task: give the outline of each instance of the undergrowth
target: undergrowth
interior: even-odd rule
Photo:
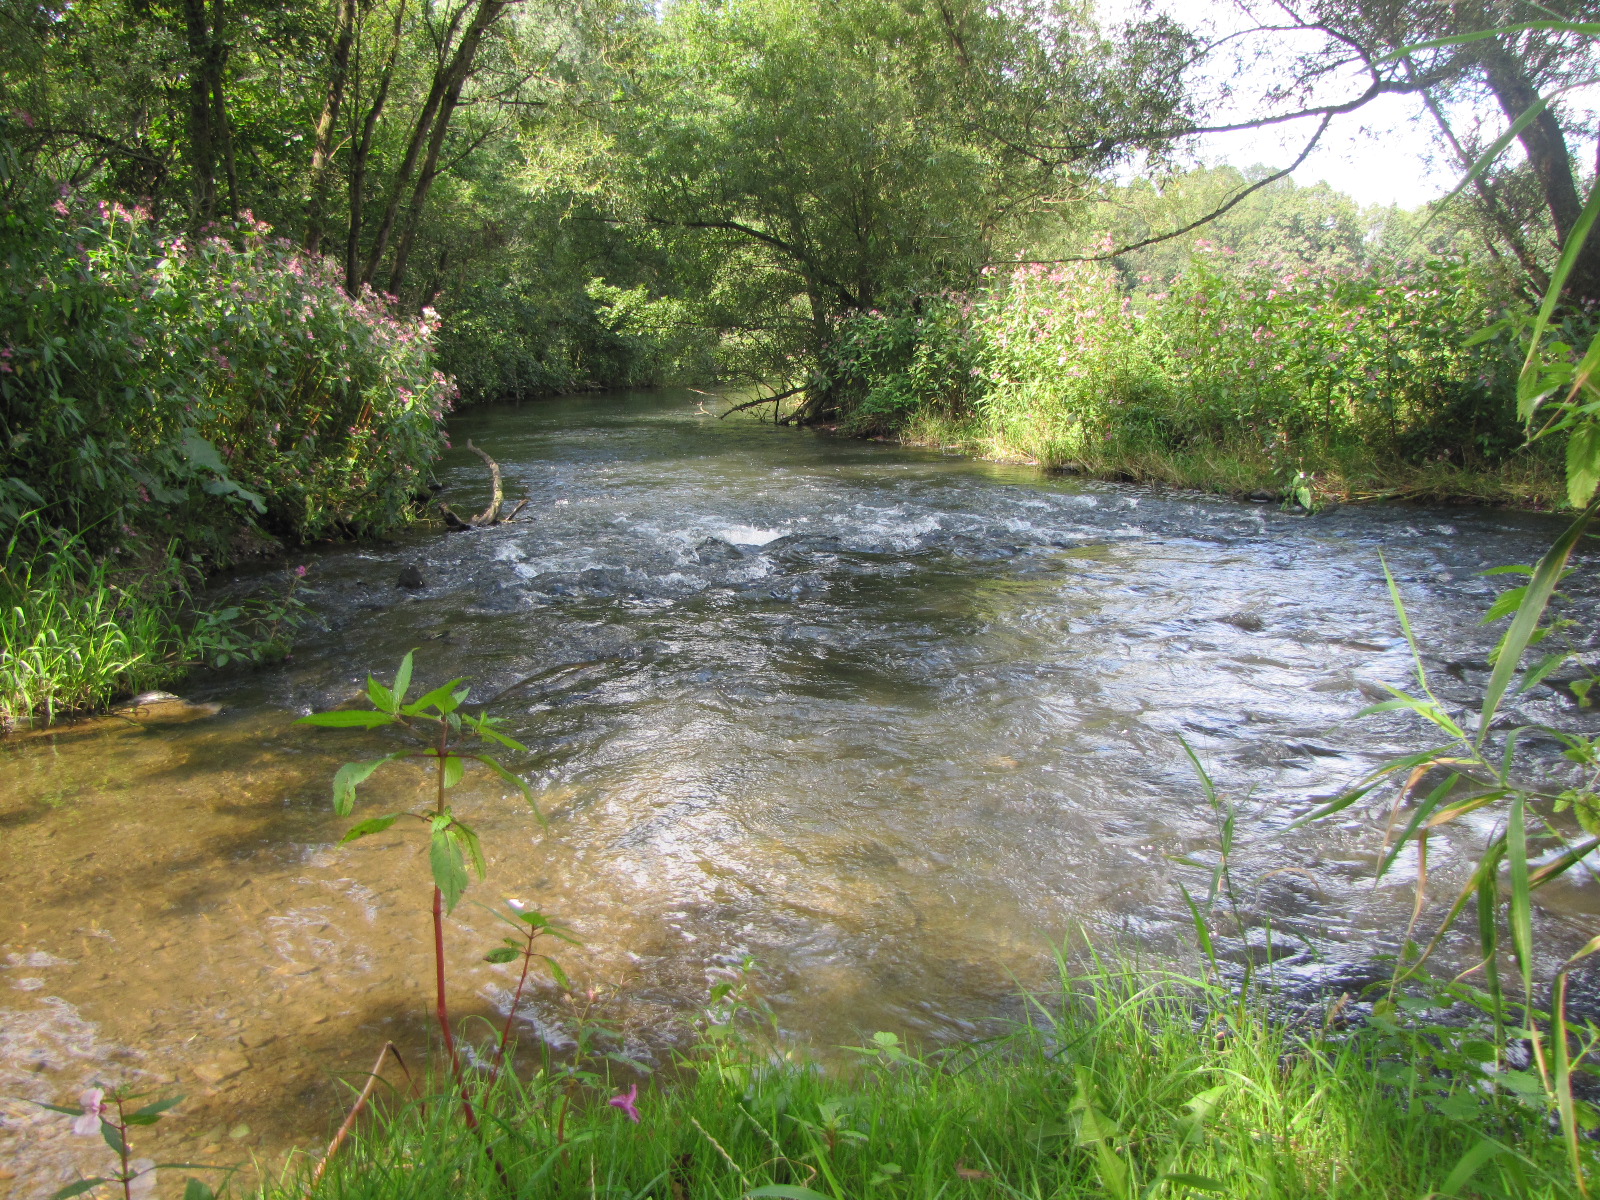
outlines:
[[[1292,501],[1303,487],[1317,507],[1325,504],[1398,500],[1477,503],[1543,510],[1564,507],[1567,489],[1560,463],[1538,453],[1510,455],[1494,465],[1464,465],[1444,460],[1410,462],[1352,445],[1301,444],[1288,456],[1245,439],[1218,440],[1174,448],[1123,439],[1065,455],[1044,430],[1034,433],[1026,425],[997,429],[981,422],[925,414],[912,419],[899,433],[900,441],[1003,461],[1021,461],[1106,479],[1163,485],[1238,497],[1272,497]]]
[[[304,568],[289,571],[284,592],[210,609],[196,608],[191,587],[192,573],[172,554],[151,554],[146,562],[121,564],[89,552],[81,537],[44,529],[35,518],[27,518],[0,553],[0,732],[36,719],[47,724],[59,718],[100,709],[121,698],[175,681],[196,665],[258,662],[282,656],[302,607],[295,594]]]
[[[1030,1018],[1005,1037],[920,1055],[887,1033],[844,1051],[852,1063],[826,1070],[787,1044],[761,1005],[725,1005],[708,1013],[698,1047],[678,1059],[672,1082],[606,1099],[616,1080],[574,1089],[571,1072],[546,1068],[521,1081],[506,1073],[474,1095],[484,1134],[474,1135],[444,1091],[429,1103],[395,1088],[308,1193],[323,1200],[496,1197],[509,1194],[566,1197],[784,1197],[790,1200],[876,1196],[1143,1197],[1202,1194],[1279,1197],[1566,1196],[1578,1193],[1542,1111],[1483,1087],[1430,1054],[1426,1040],[1397,1038],[1384,1023],[1342,1031],[1323,1014],[1280,1017],[1207,981],[1100,963],[1084,977],[1063,968],[1061,993],[1032,1001]],[[266,1190],[265,1200],[299,1200],[307,1194],[309,1163],[301,1163]]]

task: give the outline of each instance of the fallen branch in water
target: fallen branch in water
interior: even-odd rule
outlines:
[[[491,500],[489,506],[482,513],[470,518],[463,518],[448,505],[441,503],[440,510],[447,528],[451,531],[466,531],[513,521],[528,503],[526,499],[519,501],[508,516],[501,518],[500,513],[503,502],[502,478],[499,463],[469,439],[465,447],[481,458],[491,471]]]
[[[806,390],[806,385],[801,385],[773,395],[761,397],[735,405],[719,414],[719,420],[736,412],[770,403],[774,404],[776,413],[776,405],[783,400]]]

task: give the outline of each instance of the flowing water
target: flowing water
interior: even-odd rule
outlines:
[[[138,1152],[191,1161],[273,1163],[324,1138],[386,1037],[414,1053],[426,1042],[431,967],[425,846],[402,826],[341,849],[328,783],[338,763],[391,749],[383,734],[297,728],[295,716],[357,698],[369,670],[386,678],[414,646],[419,683],[466,675],[480,699],[551,665],[594,663],[512,693],[496,707],[534,754],[509,760],[535,786],[549,829],[488,772],[468,773],[456,806],[481,832],[490,868],[449,922],[456,1016],[503,1014],[515,976],[481,959],[498,934],[483,904],[518,898],[567,923],[585,942],[564,960],[630,1057],[661,1062],[717,974],[750,955],[785,1028],[826,1048],[887,1029],[925,1041],[979,1034],[1013,1011],[1018,988],[1049,982],[1052,949],[1080,929],[1156,956],[1189,953],[1190,923],[1178,885],[1203,886],[1218,843],[1216,823],[1176,738],[1186,737],[1240,806],[1242,907],[1274,924],[1272,946],[1223,940],[1228,957],[1268,959],[1285,987],[1341,990],[1373,978],[1411,903],[1406,871],[1372,884],[1383,814],[1363,807],[1323,827],[1284,827],[1386,756],[1425,744],[1408,716],[1353,717],[1410,669],[1381,574],[1380,549],[1394,569],[1450,703],[1471,702],[1493,637],[1475,624],[1497,584],[1476,571],[1537,556],[1560,522],[1508,512],[1387,507],[1296,516],[1265,506],[1045,475],[1034,470],[705,416],[696,397],[658,393],[589,397],[469,412],[452,427],[499,458],[511,498],[531,501],[514,525],[308,553],[315,618],[286,664],[197,678],[177,701],[1,743],[0,1194],[43,1195],[110,1155],[28,1101],[68,1102],[89,1081],[130,1081],[189,1098]],[[1579,872],[1542,893],[1553,948],[1592,934],[1598,890]],[[576,1012],[545,978],[532,987],[522,1040],[568,1045]],[[364,787],[359,816],[419,800],[420,775],[387,766]],[[483,504],[483,465],[457,448],[441,474],[458,509]],[[1485,827],[1437,840],[1430,864],[1446,889]],[[1545,687],[1519,702],[1524,719],[1582,723],[1568,699]],[[395,586],[413,564],[426,586]]]

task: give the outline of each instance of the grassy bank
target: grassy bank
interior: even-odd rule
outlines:
[[[1325,1011],[1281,1019],[1198,980],[1109,968],[1066,982],[1062,996],[1035,1005],[1028,1025],[1004,1037],[919,1058],[884,1033],[844,1055],[855,1063],[827,1071],[724,1010],[702,1027],[703,1041],[668,1082],[640,1088],[635,1123],[622,1103],[631,1085],[549,1069],[525,1083],[502,1079],[477,1097],[482,1137],[465,1128],[459,1106],[443,1094],[429,1103],[391,1101],[334,1156],[311,1194],[324,1200],[495,1197],[512,1194],[570,1197],[909,1197],[913,1196],[1108,1197],[1211,1195],[1277,1197],[1576,1196],[1564,1151],[1543,1110],[1487,1084],[1484,1070],[1421,1036],[1404,1036],[1384,1021],[1341,1032]],[[268,1191],[272,1200],[302,1200],[309,1163]]]
[[[936,414],[919,414],[898,430],[897,438],[906,444],[943,449],[999,461],[1035,463],[1043,467],[1112,480],[1156,484],[1238,497],[1273,497],[1287,503],[1297,501],[1303,488],[1315,505],[1400,500],[1479,503],[1549,511],[1567,506],[1566,483],[1560,462],[1546,454],[1509,455],[1493,465],[1462,465],[1446,460],[1415,462],[1381,457],[1362,445],[1301,445],[1292,464],[1245,439],[1217,440],[1175,448],[1119,440],[1067,454],[1046,430],[1031,431],[1026,425],[998,427],[977,418],[954,419]]]
[[[824,379],[841,429],[1106,476],[1228,493],[1344,501],[1388,498],[1459,499],[1547,508],[1565,502],[1561,436],[1527,446],[1514,401],[1520,356],[1485,278],[1468,263],[1440,261],[1316,269],[1239,262],[1218,251],[1198,256],[1166,292],[1133,287],[1100,263],[1023,266],[974,295],[925,297],[904,310],[858,313],[839,324]]]
[[[92,553],[79,537],[42,532],[37,521],[27,521],[0,556],[0,731],[104,708],[120,698],[173,683],[197,665],[258,661],[282,655],[301,607],[295,595],[301,577],[290,568],[280,591],[208,610],[196,605],[192,586],[197,577],[170,553],[150,554],[145,562],[120,563]]]

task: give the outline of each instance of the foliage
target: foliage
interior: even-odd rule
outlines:
[[[121,696],[166,684],[197,664],[258,663],[287,653],[289,633],[301,619],[302,604],[295,595],[301,576],[292,570],[283,594],[245,598],[221,608],[195,611],[190,583],[192,575],[170,552],[154,553],[148,561],[119,565],[90,553],[80,537],[42,530],[36,514],[30,514],[7,542],[0,568],[0,730],[12,729],[35,715],[46,721],[103,707]]]
[[[1559,1143],[1532,1112],[1502,1094],[1481,1092],[1447,1058],[1376,1026],[1353,1030],[1277,1017],[1206,982],[1097,962],[1085,975],[1064,968],[1060,995],[1032,997],[1029,1023],[991,1041],[921,1055],[889,1031],[844,1050],[850,1062],[828,1070],[804,1059],[776,1033],[772,1012],[724,982],[702,1028],[700,1048],[681,1059],[676,1084],[577,1105],[558,1075],[540,1072],[525,1081],[504,1074],[476,1095],[496,1158],[516,1190],[554,1196],[839,1197],[962,1194],[1131,1198],[1201,1194],[1355,1198],[1469,1194],[1551,1197],[1574,1195]],[[495,1196],[506,1185],[448,1105],[390,1104],[326,1173],[313,1194],[321,1200]],[[299,1195],[302,1181],[286,1177],[273,1197]]]
[[[155,1195],[159,1172],[163,1167],[209,1170],[232,1170],[180,1163],[158,1164],[147,1158],[134,1158],[130,1129],[153,1126],[163,1120],[169,1111],[182,1102],[183,1097],[165,1097],[134,1107],[134,1103],[149,1095],[126,1088],[91,1088],[81,1092],[78,1106],[39,1105],[49,1110],[75,1118],[71,1131],[80,1136],[99,1136],[118,1157],[118,1168],[111,1176],[81,1178],[52,1193],[51,1200],[65,1200],[109,1186],[125,1200],[147,1200]],[[187,1178],[183,1200],[214,1200],[213,1189],[197,1178]]]
[[[432,760],[435,785],[434,801],[421,812],[397,812],[356,822],[341,839],[341,846],[388,829],[407,816],[428,828],[436,982],[435,1011],[441,1037],[458,1086],[464,1079],[447,1005],[444,917],[453,910],[470,883],[468,862],[481,879],[487,870],[478,835],[448,805],[445,793],[464,779],[466,761],[477,762],[517,789],[543,821],[529,786],[483,749],[492,746],[525,752],[527,748],[498,730],[504,719],[461,711],[469,692],[461,679],[450,680],[407,702],[415,661],[408,651],[389,687],[368,676],[368,693],[373,710],[343,709],[307,715],[299,723],[316,727],[371,730],[394,728],[422,747],[394,751],[372,760],[347,763],[338,769],[332,782],[334,810],[343,818],[353,812],[359,786],[384,764],[412,758]],[[514,1017],[531,962],[537,957],[553,965],[555,961],[535,951],[537,939],[547,935],[571,942],[570,935],[536,911],[520,911],[500,917],[519,931],[523,939],[489,951],[489,961],[499,962],[522,956],[523,970],[498,1049],[497,1062],[505,1057]],[[464,1088],[459,1093],[464,1118],[475,1131],[479,1125],[471,1098]]]
[[[996,228],[1029,199],[1051,195],[1069,172],[1101,170],[1121,160],[1182,103],[1165,85],[1167,60],[1185,41],[1169,21],[1149,21],[1118,42],[1102,36],[1075,13],[1048,3],[909,5],[882,0],[742,0],[728,4],[687,1],[666,7],[658,32],[640,34],[626,87],[601,119],[607,139],[588,170],[598,177],[613,218],[660,234],[675,260],[704,275],[730,328],[756,326],[777,334],[764,371],[766,378],[803,377],[823,352],[830,317],[975,279]]]
[[[1092,263],[1023,266],[972,299],[939,301],[905,314],[862,313],[842,321],[831,378],[844,396],[850,427],[888,432],[913,428],[930,418],[966,425],[1049,465],[1246,444],[1273,461],[1286,489],[1337,447],[1355,446],[1400,463],[1502,464],[1521,444],[1517,427],[1501,398],[1511,388],[1505,353],[1497,342],[1462,345],[1490,316],[1493,296],[1471,264],[1459,259],[1348,270],[1248,263],[1208,243],[1168,290],[1129,296],[1110,267]]]
[[[181,551],[227,560],[233,538],[258,526],[292,540],[391,529],[403,520],[428,463],[443,446],[439,424],[452,389],[430,364],[431,324],[392,316],[373,296],[346,297],[327,265],[270,238],[265,226],[248,220],[197,240],[163,233],[148,216],[121,206],[59,201],[44,211],[7,213],[2,232],[6,279],[0,307],[0,528],[14,527],[24,512],[39,509],[50,524],[83,533],[100,546],[133,538],[178,541]]]

